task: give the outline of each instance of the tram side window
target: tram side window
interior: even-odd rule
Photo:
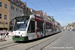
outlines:
[[[43,31],[43,23],[39,22],[37,22],[37,32],[42,31]]]
[[[52,29],[52,25],[46,24],[46,29]]]
[[[29,27],[28,28],[28,32],[32,32],[30,33],[35,32],[35,21],[30,21]]]

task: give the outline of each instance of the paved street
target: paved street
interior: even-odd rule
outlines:
[[[67,31],[63,32],[62,36],[52,43],[44,48],[44,50],[62,50],[60,49],[65,50],[75,50],[75,32],[70,31]]]
[[[1,42],[0,43],[0,50],[75,50],[75,37],[74,39],[75,35],[75,32],[71,31],[64,31],[58,34],[47,37],[42,39],[29,42],[18,42],[18,43],[13,41],[11,37],[10,38],[6,38],[7,41]]]

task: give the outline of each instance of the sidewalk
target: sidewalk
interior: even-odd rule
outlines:
[[[7,37],[5,39],[6,41],[11,40],[12,40],[12,36]]]
[[[0,40],[0,42],[8,41],[12,41],[12,36],[8,36],[10,37],[6,37],[5,40]]]
[[[6,37],[5,40],[0,40],[0,46],[9,44],[15,41],[12,40],[12,36],[8,36],[10,37]]]

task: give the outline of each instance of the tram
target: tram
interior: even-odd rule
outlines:
[[[60,32],[59,26],[54,24],[54,23],[43,19],[43,18],[33,15],[29,15],[31,16],[23,16],[15,17],[14,20],[14,26],[12,39],[15,41],[26,41],[35,39],[40,38],[53,34],[53,33]],[[58,29],[57,30],[57,28],[58,28]]]

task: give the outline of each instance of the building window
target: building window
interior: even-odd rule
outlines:
[[[1,21],[0,23],[1,25]]]
[[[0,2],[0,7],[2,7],[2,2]]]
[[[22,4],[20,4],[20,7],[22,7]]]
[[[31,14],[29,13],[28,13],[29,15]]]
[[[11,0],[11,2],[14,2],[14,0]]]
[[[22,10],[20,10],[20,13],[22,13]]]
[[[20,5],[19,4],[16,0],[16,5]]]
[[[16,7],[16,11],[19,11],[18,7],[17,9]]]
[[[28,12],[28,7],[27,10]]]
[[[28,14],[28,12],[25,13]]]
[[[12,9],[14,10],[14,7],[12,5],[11,8]]]
[[[18,17],[17,13],[16,16],[17,17]]]
[[[0,14],[0,20],[2,18],[2,14]]]
[[[30,13],[30,8],[29,11]]]
[[[7,19],[7,15],[4,15],[4,19]]]
[[[24,8],[25,10],[25,5]]]
[[[14,16],[14,13],[11,13],[11,16]]]
[[[5,4],[5,8],[7,9],[7,4]]]
[[[25,11],[24,12],[25,14]]]

